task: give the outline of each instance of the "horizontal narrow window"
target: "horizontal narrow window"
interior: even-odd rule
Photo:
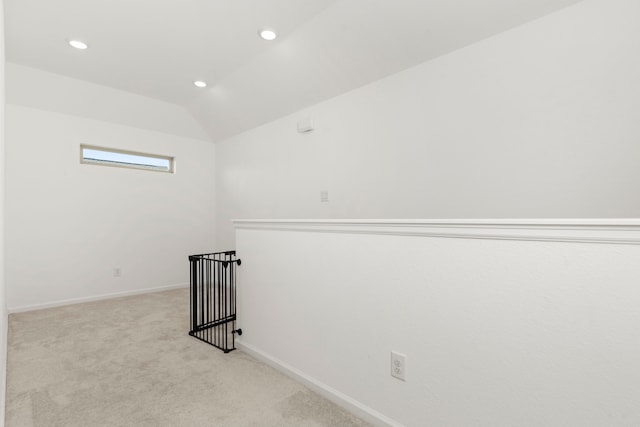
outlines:
[[[81,163],[140,169],[173,173],[174,171],[174,158],[172,157],[143,153],[114,149],[81,145]]]

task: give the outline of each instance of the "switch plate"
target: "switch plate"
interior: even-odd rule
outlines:
[[[406,355],[393,351],[391,353],[391,375],[399,380],[406,381]]]

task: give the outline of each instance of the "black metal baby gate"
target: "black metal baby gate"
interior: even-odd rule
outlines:
[[[189,256],[190,266],[190,335],[222,350],[227,353],[235,349],[235,334],[242,335],[242,329],[236,329],[236,265],[241,265],[241,260],[236,258],[236,251],[222,252]]]

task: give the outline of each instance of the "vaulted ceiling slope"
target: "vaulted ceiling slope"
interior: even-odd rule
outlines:
[[[212,141],[218,141],[501,32],[580,1],[578,0],[93,0],[5,0],[6,54],[8,61],[181,105],[191,113]],[[257,36],[258,30],[266,27],[278,30],[279,38],[268,43]],[[78,52],[67,45],[67,39],[85,40],[90,49]],[[193,80],[205,80],[209,87],[200,90],[193,85]]]

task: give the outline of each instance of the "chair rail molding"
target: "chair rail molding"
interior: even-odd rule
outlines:
[[[236,229],[246,229],[356,234],[391,235],[442,238],[537,241],[589,243],[640,245],[640,219],[566,219],[561,219],[236,219],[232,221]]]

